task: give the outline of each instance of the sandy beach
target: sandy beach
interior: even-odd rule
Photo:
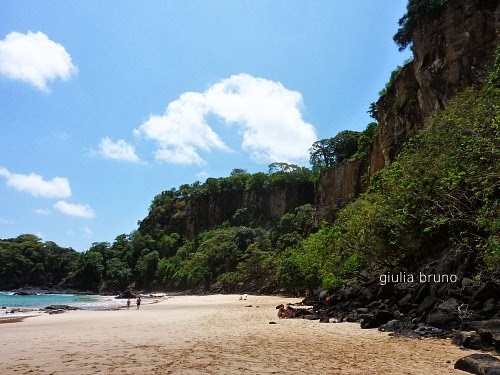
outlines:
[[[277,319],[275,306],[280,303],[295,302],[299,300],[279,297],[248,296],[247,300],[239,301],[239,295],[214,295],[210,296],[178,296],[164,299],[158,303],[142,305],[138,311],[134,308],[112,311],[71,311],[63,314],[38,316],[0,324],[0,374],[236,374],[240,373],[265,374],[302,374],[307,373],[330,374],[466,374],[452,368],[456,360],[474,351],[464,351],[444,340],[413,340],[402,338],[394,338],[376,330],[361,330],[357,324],[343,323],[322,323],[300,319]]]

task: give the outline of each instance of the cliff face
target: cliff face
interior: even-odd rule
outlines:
[[[269,226],[285,213],[305,204],[314,204],[315,193],[313,183],[286,183],[279,187],[267,188],[263,187],[257,188],[215,192],[204,194],[199,196],[173,200],[169,204],[163,205],[152,211],[140,224],[140,231],[144,233],[151,233],[155,231],[155,227],[161,228],[164,233],[177,233],[191,239],[203,230],[207,230],[226,221],[234,225],[250,225],[257,224],[265,227]]]
[[[448,101],[459,91],[485,76],[493,61],[494,52],[500,38],[500,3],[496,0],[454,0],[447,2],[439,17],[421,20],[414,29],[412,50],[414,55],[413,62],[404,66],[386,95],[382,96],[377,103],[379,118],[380,132],[377,138],[371,145],[365,158],[334,167],[324,172],[319,184],[316,199],[321,217],[341,207],[366,189],[375,173],[389,164],[397,155],[406,139],[415,134],[422,128],[425,120],[447,105]]]

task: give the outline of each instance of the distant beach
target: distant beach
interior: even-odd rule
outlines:
[[[445,340],[415,340],[391,337],[376,330],[362,330],[355,323],[323,323],[301,319],[277,319],[275,306],[282,303],[294,303],[300,300],[273,296],[248,296],[246,300],[240,300],[240,295],[212,295],[208,296],[176,296],[162,300],[158,303],[145,303],[137,311],[134,300],[130,308],[111,311],[72,311],[55,315],[46,314],[0,325],[0,351],[2,355],[0,374],[26,373],[47,374],[209,374],[301,374],[308,373],[331,374],[465,374],[452,368],[456,360],[474,351],[464,351]]]

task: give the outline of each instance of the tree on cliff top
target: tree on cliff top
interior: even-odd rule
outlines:
[[[318,173],[325,169],[345,162],[358,151],[358,139],[361,133],[354,131],[345,130],[338,133],[335,137],[324,139],[314,142],[309,150],[310,156],[310,162],[313,172]]]
[[[440,13],[444,5],[449,0],[409,0],[407,7],[407,12],[398,20],[399,28],[393,39],[399,47],[399,51],[405,50],[409,45],[413,43],[413,35],[419,21],[426,17],[437,17]]]

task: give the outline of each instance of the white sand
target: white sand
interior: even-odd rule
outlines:
[[[145,304],[138,311],[133,304],[130,310],[108,311],[73,311],[62,314],[28,318],[23,321],[0,324],[0,374],[237,374],[241,373],[256,374],[313,374],[466,374],[452,368],[456,360],[474,351],[464,351],[444,340],[414,340],[391,337],[376,330],[361,330],[357,324],[328,324],[300,319],[281,320],[277,318],[275,306],[280,303],[295,302],[299,300],[276,297],[248,296],[247,301],[240,301],[237,295],[217,295],[213,296],[185,296],[173,297],[156,304]],[[272,320],[278,324],[269,324]]]

